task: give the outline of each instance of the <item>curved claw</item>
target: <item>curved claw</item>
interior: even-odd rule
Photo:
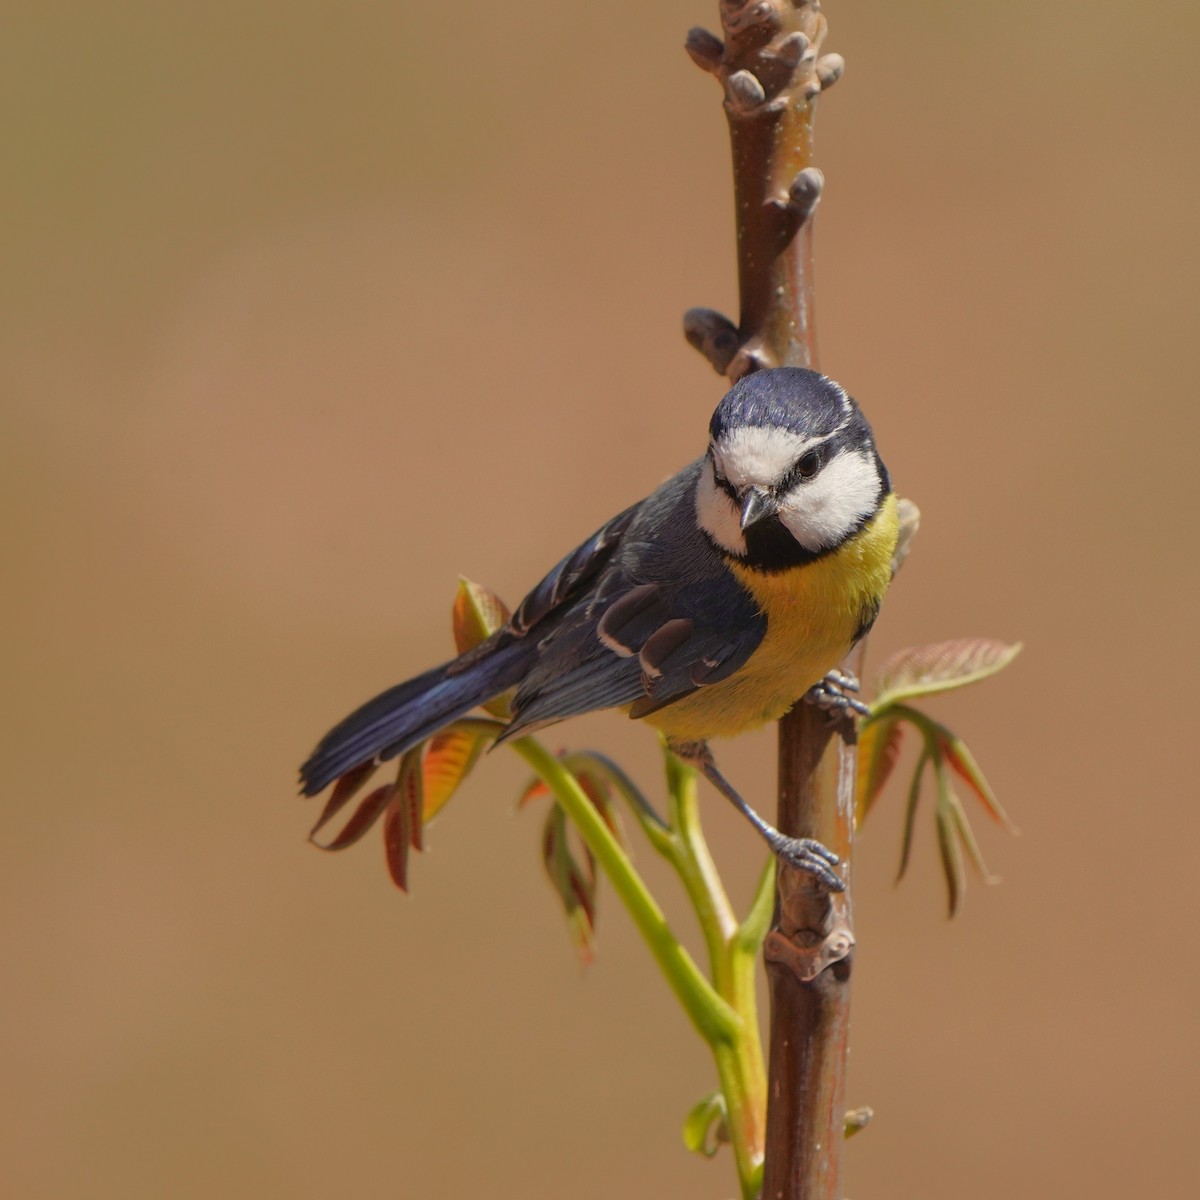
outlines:
[[[858,681],[851,675],[845,675],[835,670],[826,675],[824,679],[811,687],[804,697],[805,701],[826,712],[836,715],[849,711],[862,716],[870,715],[869,705],[845,693],[858,690]]]
[[[826,674],[825,681],[833,684],[843,691],[857,693],[861,690],[861,684],[856,674],[836,668]]]
[[[811,838],[795,838],[790,840],[803,848],[806,852],[819,857],[831,865],[837,865],[841,861],[838,855],[826,847],[823,843]]]
[[[792,867],[807,872],[829,892],[843,892],[847,884],[829,868],[840,861],[837,855],[814,839],[785,837],[781,836],[779,842],[771,847],[775,853]]]

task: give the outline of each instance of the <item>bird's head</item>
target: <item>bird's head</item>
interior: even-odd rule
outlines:
[[[758,569],[779,570],[809,562],[836,549],[866,525],[891,490],[888,474],[876,451],[871,429],[854,400],[836,383],[815,371],[791,367],[759,370],[743,378],[722,399],[711,418],[709,447],[697,483],[696,506],[699,524],[718,548]]]

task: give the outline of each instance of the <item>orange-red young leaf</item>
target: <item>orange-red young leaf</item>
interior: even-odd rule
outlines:
[[[614,797],[614,782],[597,758],[588,751],[562,755],[561,761],[572,773],[587,797],[598,812],[619,844],[628,849],[628,844]]]
[[[626,800],[651,837],[655,831],[668,832],[668,826],[623,769],[610,759],[595,751],[574,751],[562,758],[564,765],[582,779],[585,773],[599,778],[610,797],[614,791]],[[621,828],[609,821],[610,828],[622,843],[626,845]]]
[[[421,746],[410,748],[401,758],[393,791],[384,819],[384,842],[387,865],[393,882],[403,891],[407,891],[408,856],[410,848],[420,849],[421,837],[422,787]]]
[[[905,649],[890,657],[881,668],[877,683],[877,695],[872,705],[877,712],[890,703],[907,702],[919,696],[940,693],[964,686],[994,674],[1007,665],[1020,651],[1021,643],[1009,644],[992,639],[971,638],[950,641]]]
[[[443,808],[478,760],[488,736],[466,723],[454,723],[433,736],[427,744],[423,762],[424,821],[429,821]]]
[[[458,653],[463,654],[483,642],[508,621],[510,612],[501,599],[488,589],[461,576],[453,607],[453,634]],[[510,714],[510,703],[506,694],[486,701],[481,707],[494,716],[506,719]]]
[[[589,936],[589,952],[591,943],[591,937],[595,927],[595,900],[596,892],[594,870],[585,870],[572,858],[570,864],[570,878],[572,893],[576,904],[585,917]]]
[[[588,888],[587,906],[589,911],[589,917],[594,915],[594,902],[597,879],[596,861],[591,849],[579,838],[579,848],[582,852],[583,862],[582,868],[577,873],[586,881]],[[573,856],[572,861],[578,866],[578,859]]]
[[[1000,804],[965,742],[948,731],[943,731],[939,737],[939,748],[945,760],[979,800],[988,814],[1010,832],[1016,834],[1018,830]]]
[[[984,883],[991,884],[999,882],[998,877],[992,875],[988,870],[973,830],[957,797],[952,795],[951,814],[959,841],[976,873]]]
[[[416,787],[408,790],[405,795],[408,811],[407,817],[410,831],[410,843],[412,848],[420,852],[424,850],[423,839],[424,820],[422,788]]]
[[[422,850],[422,834],[425,806],[425,778],[423,766],[427,756],[427,744],[410,748],[402,757],[398,769],[396,788],[406,810],[405,820],[409,835],[409,844],[415,849]]]
[[[519,796],[517,802],[517,808],[521,809],[535,799],[551,795],[551,790],[540,777],[534,776]]]
[[[411,810],[405,796],[395,793],[384,816],[384,841],[386,861],[391,879],[400,890],[407,892],[407,878],[408,856],[411,845]]]
[[[897,718],[885,717],[880,720],[865,723],[859,733],[856,811],[856,825],[861,826],[893,771],[899,755],[902,742],[903,726]]]
[[[373,826],[387,807],[395,788],[395,784],[387,784],[372,791],[360,803],[355,812],[337,836],[329,843],[320,843],[310,836],[310,840],[321,849],[332,851],[346,848],[361,839]]]
[[[377,764],[373,759],[345,773],[336,781],[330,796],[317,821],[310,831],[310,840],[335,815],[336,815],[361,788],[376,768]]]
[[[484,641],[508,621],[510,614],[503,601],[488,589],[461,576],[453,605],[453,632],[458,654],[463,654]]]
[[[618,785],[613,772],[619,770],[591,751],[558,753],[559,761],[571,774],[589,800],[599,813],[621,846],[628,846],[613,793]],[[534,777],[518,799],[518,808],[522,808],[535,798],[551,794],[550,790],[540,778]]]
[[[557,804],[548,812],[543,834],[543,859],[546,870],[566,916],[569,935],[585,966],[592,960],[594,947],[594,927],[596,883],[590,853],[586,855],[587,867],[582,869],[570,851],[565,813]]]

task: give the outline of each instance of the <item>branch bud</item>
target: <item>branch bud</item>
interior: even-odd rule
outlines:
[[[816,167],[806,167],[796,175],[789,190],[789,206],[799,219],[801,224],[810,218],[821,197],[824,185],[824,174]]]
[[[914,502],[906,498],[900,498],[898,502],[899,534],[891,565],[893,578],[904,562],[911,548],[912,542],[919,528],[920,522],[920,510]]]
[[[749,70],[740,70],[727,77],[726,86],[729,103],[735,111],[746,113],[766,102],[766,93],[761,83]]]
[[[723,0],[721,6],[723,27],[731,34],[737,34],[755,26],[760,26],[779,19],[769,0],[744,0],[740,7],[735,7],[737,0]]]
[[[789,67],[794,68],[800,64],[809,49],[809,41],[804,33],[797,31],[784,38],[774,49],[774,56],[780,61]]]
[[[684,315],[684,335],[689,344],[703,355],[719,374],[724,374],[730,362],[738,350],[740,335],[736,327],[727,317],[713,310],[704,308],[691,308]]]
[[[715,73],[721,63],[724,53],[724,43],[712,33],[700,27],[693,27],[688,32],[685,42],[685,49],[695,64],[707,72]]]
[[[845,59],[839,54],[831,53],[821,57],[816,64],[816,70],[817,78],[823,90],[832,87],[841,77],[845,68]]]

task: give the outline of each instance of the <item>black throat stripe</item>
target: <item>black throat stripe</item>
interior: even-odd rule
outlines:
[[[872,512],[861,518],[840,542],[832,546],[814,551],[799,544],[777,515],[766,519],[742,531],[747,545],[747,554],[743,556],[736,555],[717,543],[710,537],[710,541],[726,560],[768,574],[775,574],[809,564],[838,551],[860,534],[877,516],[887,492],[881,492],[878,502]]]

